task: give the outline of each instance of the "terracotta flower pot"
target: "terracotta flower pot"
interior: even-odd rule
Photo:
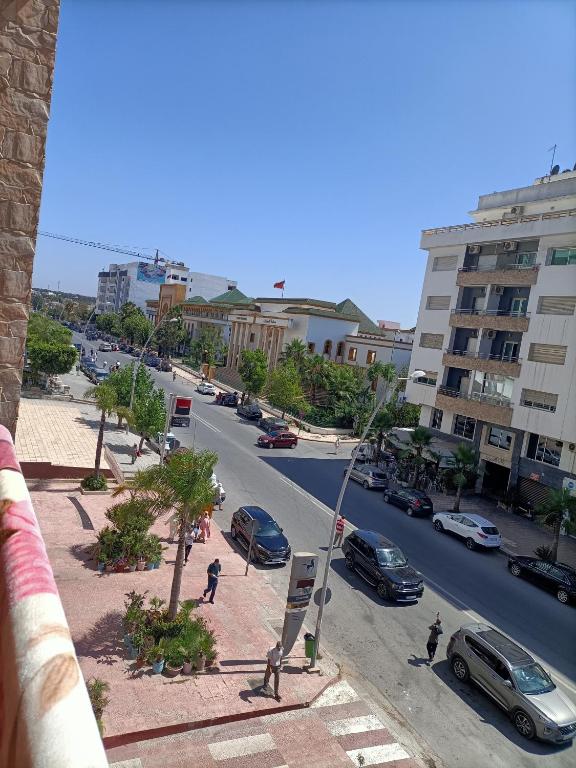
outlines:
[[[136,568],[136,570],[141,571],[143,571],[145,567],[145,561],[143,560],[138,560]]]
[[[168,677],[174,677],[181,673],[183,669],[183,666],[178,667],[174,667],[167,663],[166,663],[164,667],[164,674]]]
[[[192,662],[190,661],[185,661],[182,670],[182,674],[185,675],[190,675],[192,672]]]

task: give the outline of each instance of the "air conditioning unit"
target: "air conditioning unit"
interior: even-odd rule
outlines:
[[[505,241],[503,244],[503,249],[507,252],[511,252],[516,251],[518,246],[518,242],[516,241]]]
[[[494,293],[497,295],[502,295],[504,291],[504,287],[502,286],[496,286],[494,289]]]
[[[482,247],[483,246],[479,245],[473,244],[475,245],[468,245],[467,248],[467,253],[470,255],[478,255],[481,253]]]
[[[494,338],[496,334],[496,331],[494,330],[488,330],[486,333],[486,337],[490,339]]]
[[[524,206],[513,206],[511,209],[510,213],[513,215],[520,216],[523,214],[524,210]]]

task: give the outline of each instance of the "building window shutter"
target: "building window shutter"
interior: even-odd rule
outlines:
[[[565,315],[573,315],[576,307],[576,297],[572,296],[540,296],[538,303],[537,313],[540,314]]]
[[[449,296],[427,296],[426,309],[431,310],[448,310],[450,306],[450,301],[451,297]]]
[[[442,349],[443,345],[444,337],[442,334],[438,334],[426,333],[422,332],[420,336],[420,347],[438,349]]]
[[[456,269],[458,257],[456,254],[451,256],[438,257],[434,257],[432,271],[451,271]]]
[[[522,389],[521,398],[521,405],[527,407],[545,410],[552,412],[555,412],[557,407],[558,395],[551,393],[527,389]]]
[[[560,365],[564,365],[566,356],[567,347],[558,345],[535,343],[531,343],[529,350],[528,360],[542,363]]]

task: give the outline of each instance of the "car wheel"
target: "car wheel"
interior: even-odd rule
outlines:
[[[522,710],[516,710],[513,716],[513,722],[516,729],[521,735],[528,739],[533,739],[536,732],[534,724],[531,718]]]
[[[436,531],[441,532],[445,531],[442,523],[440,520],[435,520],[437,521],[434,521],[433,525]]]
[[[408,506],[406,510],[407,515],[411,517],[414,515],[414,509],[410,506]]]
[[[275,444],[271,442],[269,442],[266,444],[268,449],[272,449],[270,448],[275,447]]]
[[[568,594],[565,589],[560,588],[557,592],[557,598],[561,603],[566,604],[568,603],[569,598]]]
[[[466,547],[471,551],[475,549],[476,548],[476,544],[472,538],[468,537],[465,542]]]
[[[348,569],[350,570],[354,570],[355,566],[354,558],[352,554],[347,554],[345,558],[345,562]]]
[[[296,448],[297,443],[296,445],[296,443],[292,443],[290,447],[293,449]]]
[[[376,590],[379,597],[385,600],[391,600],[389,588],[386,583],[381,580],[377,585]]]
[[[385,503],[390,503],[390,496],[386,493],[385,493],[383,498]]]
[[[469,670],[468,666],[464,660],[460,656],[456,655],[452,658],[451,663],[452,669],[456,677],[462,682],[466,682],[469,678]]]
[[[233,524],[231,527],[231,538],[234,540],[238,539],[237,538],[237,531],[235,526]]]
[[[369,488],[369,484],[367,480],[364,480],[363,482],[363,486],[366,490],[367,489]]]
[[[510,568],[510,571],[514,576],[519,577],[521,574],[521,570],[520,566],[516,563],[513,563]]]

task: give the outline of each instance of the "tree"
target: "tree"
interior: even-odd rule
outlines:
[[[385,383],[386,387],[389,387],[396,377],[396,371],[395,366],[391,363],[384,363],[381,361],[376,361],[369,366],[367,373],[368,380],[377,387],[378,382],[381,377]]]
[[[548,500],[537,508],[537,518],[539,522],[552,528],[554,539],[552,547],[551,561],[556,562],[558,558],[558,551],[560,536],[563,531],[571,534],[576,533],[576,497],[572,496],[567,489],[551,489],[548,496]]]
[[[53,343],[41,341],[30,341],[27,346],[27,358],[28,364],[36,376],[40,373],[48,375],[55,375],[67,373],[70,371],[77,359],[77,350],[72,346],[59,343]]]
[[[131,417],[131,424],[141,436],[139,447],[141,449],[146,438],[156,434],[158,432],[163,432],[165,427],[166,413],[165,399],[163,390],[155,388],[152,392],[135,400]]]
[[[265,353],[259,348],[254,350],[243,350],[239,369],[239,373],[242,379],[247,396],[249,402],[251,396],[257,397],[261,393],[265,386],[268,374],[268,362]]]
[[[459,512],[460,508],[460,502],[463,489],[469,481],[472,475],[475,475],[477,466],[478,458],[474,449],[465,443],[460,443],[453,452],[451,450],[451,455],[448,461],[450,466],[454,471],[452,481],[456,488],[456,495],[453,508],[453,512]]]
[[[122,326],[120,316],[115,313],[110,312],[108,313],[104,313],[96,316],[96,328],[104,333],[119,336],[122,334]]]
[[[96,386],[89,388],[85,393],[86,398],[95,400],[95,404],[101,414],[96,450],[95,460],[94,475],[96,478],[100,478],[100,467],[106,418],[117,410],[118,404],[115,389],[104,382]]]
[[[282,417],[284,417],[286,411],[298,408],[303,411],[307,411],[308,405],[305,400],[298,371],[293,362],[288,362],[279,366],[270,373],[266,391],[269,403],[282,411]]]
[[[133,344],[140,346],[144,345],[151,334],[153,330],[153,324],[140,312],[131,312],[122,322],[122,334]]]
[[[302,373],[306,359],[309,353],[306,344],[296,337],[286,345],[281,355],[281,362],[293,362],[298,370]]]
[[[157,326],[155,337],[159,349],[163,354],[170,355],[188,340],[188,334],[183,324],[181,317],[181,307],[178,306],[171,309],[166,316],[162,318],[163,322]],[[169,322],[169,320],[176,318],[179,322]]]
[[[331,380],[331,374],[335,364],[330,362],[320,355],[308,355],[299,368],[295,365],[301,376],[303,385],[310,389],[310,393],[309,398],[312,404],[316,404],[320,392],[326,390]]]
[[[227,349],[219,329],[214,327],[207,327],[201,329],[196,339],[193,340],[190,345],[190,359],[193,366],[197,367],[204,363],[213,366],[222,361],[226,353]]]
[[[123,303],[120,309],[120,319],[122,324],[131,314],[138,314],[144,316],[142,311],[137,305],[130,301]]]
[[[417,489],[422,468],[425,464],[426,460],[423,455],[426,448],[430,454],[430,447],[433,441],[433,434],[426,428],[418,425],[410,435],[407,451],[402,452],[404,457],[409,456],[412,458],[412,462],[414,466],[413,484]]]
[[[118,406],[116,410],[118,417],[118,426],[122,425],[122,419],[126,417],[126,412],[130,405],[130,401],[133,373],[136,362],[132,362],[131,364],[111,373],[106,380],[106,384],[110,386],[116,391]],[[136,378],[134,402],[149,397],[154,390],[154,380],[145,365],[139,365],[137,371]],[[133,420],[129,414],[129,421]]]
[[[117,490],[115,495],[128,489],[132,494],[143,496],[151,502],[151,510],[159,515],[169,512],[176,512],[179,524],[179,538],[168,611],[170,619],[175,620],[178,609],[183,569],[186,531],[191,522],[198,517],[206,506],[213,502],[214,492],[211,476],[218,457],[215,453],[207,451],[197,452],[187,449],[179,449],[170,458],[168,462],[137,472],[133,480]]]
[[[45,316],[38,313],[32,313],[29,319],[27,334],[28,342],[39,341],[54,343],[59,343],[69,345],[72,343],[72,334],[70,330],[59,323]]]

